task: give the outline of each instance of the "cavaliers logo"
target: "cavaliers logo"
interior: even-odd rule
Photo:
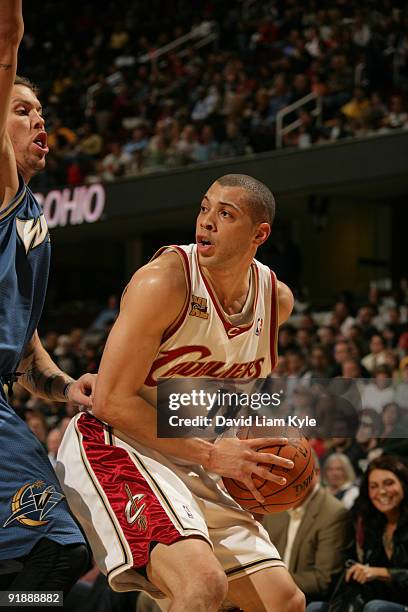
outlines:
[[[125,489],[129,500],[126,505],[125,510],[125,514],[127,522],[131,525],[136,522],[138,526],[141,531],[146,531],[147,527],[147,519],[143,512],[146,507],[146,503],[142,503],[138,505],[145,496],[144,494],[139,494],[133,495],[128,485],[125,483]]]
[[[3,528],[16,521],[22,525],[29,527],[35,527],[47,524],[50,520],[45,520],[47,516],[51,511],[65,496],[56,490],[54,485],[45,485],[44,481],[39,480],[33,483],[28,483],[22,486],[14,495],[12,499],[11,506],[12,513],[3,524]]]
[[[193,295],[192,294],[191,305],[191,310],[189,315],[192,316],[204,319],[208,319],[209,316],[208,311],[207,303],[207,299]]]

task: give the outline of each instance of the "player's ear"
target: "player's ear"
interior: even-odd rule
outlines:
[[[265,222],[259,224],[256,228],[255,236],[254,240],[257,246],[259,246],[263,244],[268,238],[271,232],[271,228],[269,223]]]

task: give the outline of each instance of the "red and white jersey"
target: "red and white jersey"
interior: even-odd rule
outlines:
[[[240,315],[228,316],[223,310],[209,282],[200,267],[196,245],[163,247],[154,255],[153,260],[164,252],[173,251],[178,253],[183,263],[188,287],[188,296],[183,310],[179,317],[164,335],[158,352],[140,393],[149,402],[156,406],[156,389],[158,378],[181,377],[187,378],[202,377],[209,378],[252,379],[266,377],[275,367],[277,358],[278,310],[278,292],[276,275],[267,267],[254,259],[251,268],[251,288],[248,298]],[[240,324],[235,322],[238,316]]]

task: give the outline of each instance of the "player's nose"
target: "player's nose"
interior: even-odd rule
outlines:
[[[212,221],[208,219],[205,220],[200,223],[202,229],[209,230],[210,230],[214,229],[214,225]]]
[[[33,127],[36,129],[44,129],[45,125],[45,121],[43,117],[38,113],[35,113],[33,120]]]
[[[215,223],[214,214],[210,212],[205,215],[206,216],[201,218],[200,223],[200,224],[203,229],[210,230],[214,230],[215,228]]]

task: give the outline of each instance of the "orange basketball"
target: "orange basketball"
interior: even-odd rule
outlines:
[[[253,475],[255,486],[265,499],[262,505],[254,498],[252,494],[242,482],[229,478],[223,478],[224,485],[232,497],[244,508],[254,513],[261,514],[275,513],[290,509],[299,503],[308,493],[314,482],[314,462],[309,443],[305,437],[291,438],[286,445],[263,446],[258,448],[257,451],[271,453],[294,461],[294,466],[291,470],[271,464],[261,464],[275,474],[286,478],[287,482],[283,486]]]

